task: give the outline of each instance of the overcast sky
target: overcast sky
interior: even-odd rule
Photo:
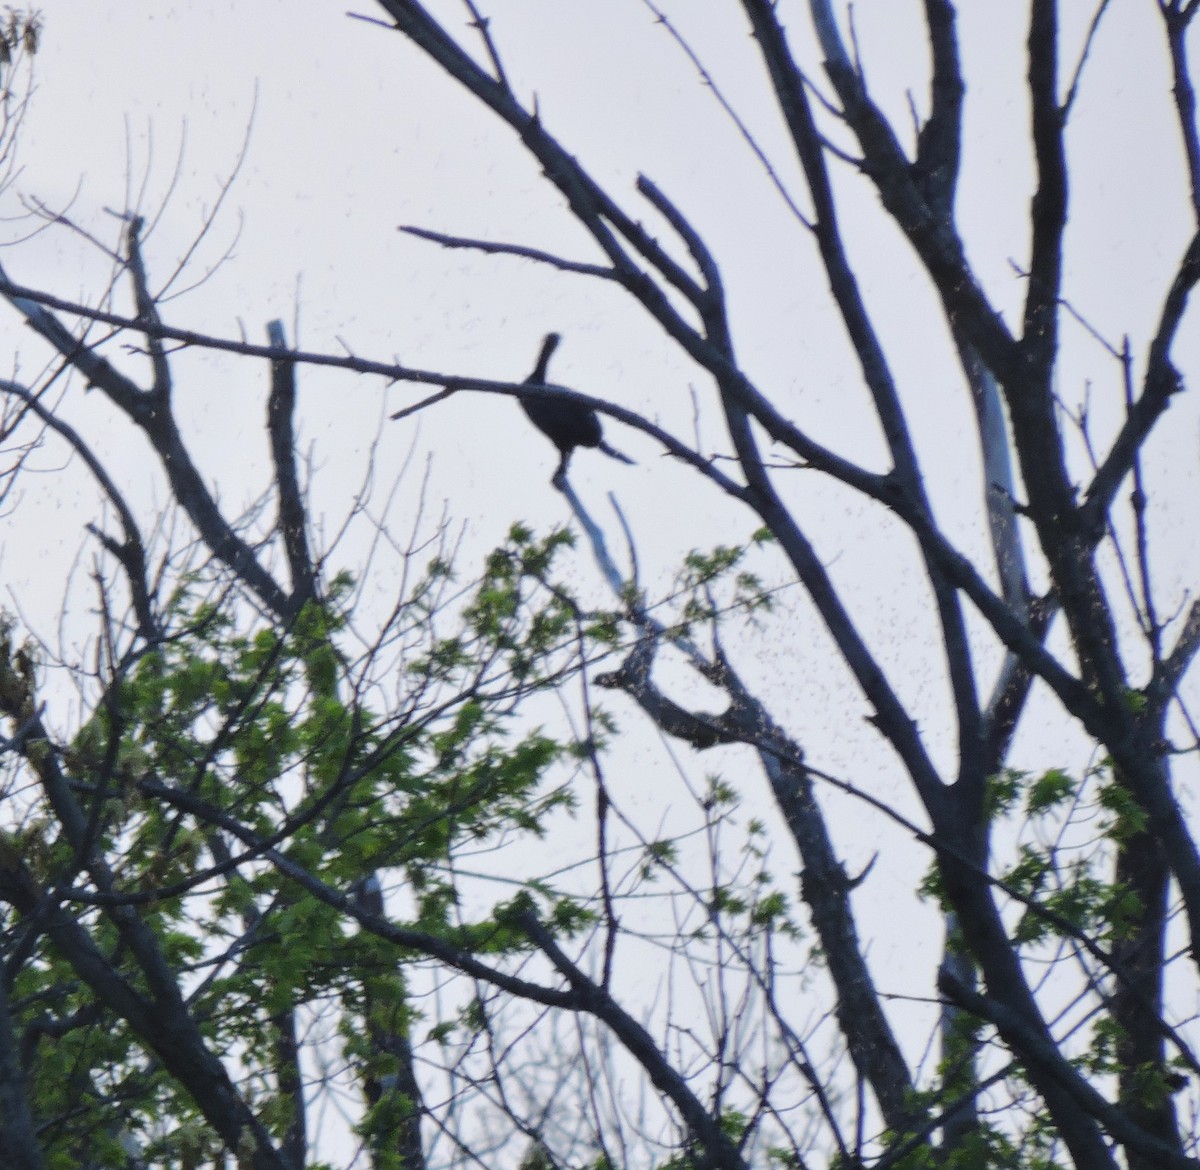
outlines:
[[[547,330],[566,336],[552,369],[554,379],[642,411],[691,439],[695,390],[702,448],[725,449],[710,387],[614,289],[517,260],[446,251],[397,233],[400,223],[530,245],[589,261],[597,256],[513,136],[399,37],[323,0],[171,3],[155,0],[45,0],[37,92],[23,138],[21,188],[109,242],[118,228],[106,210],[135,205],[157,222],[146,256],[161,280],[173,270],[241,161],[220,213],[190,264],[194,279],[233,249],[206,284],[169,303],[170,323],[261,341],[266,320],[280,316],[303,347],[495,378],[524,377]],[[882,470],[882,448],[812,245],[684,57],[640,0],[507,0],[486,7],[515,88],[538,101],[545,123],[639,218],[654,219],[631,188],[638,171],[646,171],[694,220],[716,252],[729,286],[738,351],[750,373],[820,439]],[[1148,0],[1114,0],[1086,75],[1070,141],[1074,174],[1069,290],[1076,307],[1114,343],[1127,331],[1143,343],[1187,234],[1182,175],[1158,20]],[[876,217],[877,198],[847,171],[841,174],[850,243],[914,418],[940,514],[966,551],[987,558],[969,401],[947,356],[930,291],[899,239]],[[383,427],[380,466],[396,468],[413,449],[412,490],[396,506],[408,508],[430,457],[433,508],[472,525],[468,550],[478,553],[520,517],[544,527],[567,518],[564,502],[547,486],[557,455],[510,400],[461,395],[417,419]],[[1024,289],[1011,264],[1025,258],[1030,177],[1021,21],[1025,4],[962,4],[970,106],[961,215],[972,261],[1012,323]],[[838,580],[852,584],[857,612],[944,761],[953,747],[944,719],[938,657],[914,622],[917,578],[881,572],[909,543],[855,502],[803,480],[793,499]],[[633,434],[609,422],[609,439],[639,460],[631,469],[585,451],[573,461],[572,480],[605,521],[604,493],[613,489],[631,517],[648,583],[664,583],[687,548],[745,539],[754,524]],[[260,420],[267,370],[192,352],[178,359],[180,409],[224,500],[250,499],[266,481]],[[797,599],[788,642],[763,645],[746,669],[778,682],[782,719],[802,710],[807,724],[839,729],[821,749],[825,766],[858,765],[892,792],[889,759],[859,721],[863,712],[836,674],[813,672],[822,637]],[[315,445],[322,510],[332,525],[359,479],[380,418],[422,392],[349,375],[302,371],[302,441]],[[777,163],[788,189],[807,207],[762,87],[762,73],[737,5],[688,1],[666,6]],[[926,61],[917,0],[859,0],[854,9],[868,77],[904,126],[907,88],[923,109]],[[83,241],[60,229],[2,254],[13,279],[87,299],[106,268]],[[1082,330],[1068,331],[1065,403],[1090,402],[1099,429],[1120,416],[1114,366]],[[1156,448],[1172,484],[1195,482],[1200,433],[1193,404],[1180,402]],[[85,484],[56,505],[54,555],[73,555],[95,494]],[[134,493],[162,492],[116,431],[111,437]],[[908,941],[886,933],[891,887],[881,881],[875,898],[884,956]],[[1066,3],[1067,40],[1079,46],[1091,3]],[[1181,532],[1178,562],[1162,569],[1182,590],[1194,566]],[[789,19],[798,44],[809,44],[803,4]],[[3,568],[11,581],[29,568],[10,546]],[[1190,328],[1180,355],[1196,356],[1196,330]],[[871,856],[871,835],[847,866]],[[434,6],[461,19],[461,4]]]

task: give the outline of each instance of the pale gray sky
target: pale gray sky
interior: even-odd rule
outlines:
[[[524,377],[547,330],[565,334],[553,378],[642,411],[690,439],[695,388],[706,449],[725,445],[709,387],[613,289],[514,259],[443,250],[396,233],[398,223],[531,245],[590,261],[596,255],[509,132],[395,34],[346,17],[343,5],[317,0],[256,0],[248,4],[146,0],[46,0],[38,89],[23,141],[22,193],[68,209],[76,223],[110,241],[131,183],[146,215],[158,214],[180,160],[179,175],[146,252],[155,272],[170,272],[232,171],[253,112],[247,158],[192,268],[198,275],[236,240],[233,254],[204,286],[170,303],[171,323],[260,341],[268,318],[299,319],[302,346],[491,377]],[[882,449],[813,248],[688,63],[639,0],[507,0],[486,6],[514,85],[537,98],[545,123],[640,218],[655,218],[631,188],[643,169],[695,220],[719,257],[731,296],[737,347],[749,371],[819,438],[878,466]],[[1069,293],[1076,308],[1116,344],[1127,330],[1142,345],[1188,233],[1184,187],[1157,17],[1147,0],[1116,0],[1099,35],[1074,118]],[[847,170],[839,176],[852,250],[913,416],[939,513],[965,550],[986,559],[970,405],[930,309],[933,297],[903,244],[878,216],[876,196]],[[1024,289],[1010,265],[1026,255],[1030,173],[1020,4],[995,1],[960,6],[970,117],[960,209],[970,257],[1012,323]],[[418,433],[413,490],[431,453],[433,501],[472,525],[471,554],[489,545],[518,517],[543,527],[566,518],[565,505],[546,485],[557,457],[511,401],[464,395],[383,431],[380,466],[397,466]],[[911,543],[856,502],[798,473],[792,498],[942,760],[952,752],[936,643],[913,615],[925,597],[917,575],[890,569]],[[572,480],[604,519],[603,492],[614,490],[631,517],[648,581],[663,584],[688,548],[745,539],[753,522],[658,455],[652,443],[609,422],[610,440],[639,459],[630,469],[588,452],[575,457]],[[746,670],[778,686],[781,721],[811,734],[817,763],[879,783],[879,792],[909,802],[799,598],[785,640],[749,641]],[[230,501],[261,487],[264,369],[199,353],[179,358],[180,401],[208,471]],[[372,380],[302,371],[303,439],[315,444],[323,508],[332,524],[357,481],[379,417],[423,392]],[[777,163],[790,191],[808,207],[763,92],[760,65],[735,4],[666,4]],[[872,87],[904,125],[907,88],[923,107],[926,57],[916,0],[857,0],[858,33]],[[1,256],[14,280],[87,298],[105,271],[83,243],[59,230]],[[1066,330],[1063,401],[1075,408],[1091,385],[1091,414],[1101,440],[1121,411],[1116,369],[1082,330]],[[904,955],[911,931],[904,878],[925,865],[924,853],[885,859],[863,909],[883,959]],[[1194,501],[1200,427],[1193,400],[1173,403],[1170,423],[1154,441],[1152,475]],[[1195,582],[1194,507],[1162,516],[1164,579],[1181,591]],[[1062,742],[1053,707],[1043,703],[1024,752],[1045,759]],[[1076,45],[1094,5],[1077,0],[1064,6]],[[159,495],[133,453],[123,463],[134,491]],[[86,520],[93,496],[83,486],[55,509]],[[852,871],[874,851],[881,830],[871,824],[847,862]],[[58,554],[74,554],[80,529],[59,522]],[[28,565],[10,544],[2,568],[11,581]],[[662,767],[652,750],[632,754],[632,768]],[[1196,359],[1197,331],[1190,325],[1179,355]],[[790,26],[807,38],[805,7],[796,3]]]
[[[446,251],[395,232],[401,223],[534,245],[589,260],[595,254],[511,135],[395,34],[347,17],[342,6],[315,0],[215,4],[140,0],[47,0],[37,93],[24,137],[22,192],[64,207],[79,225],[111,241],[116,223],[103,209],[125,205],[129,184],[154,216],[180,170],[147,252],[155,272],[166,275],[188,245],[234,166],[253,111],[247,159],[191,269],[200,274],[236,240],[232,256],[204,286],[170,303],[173,323],[259,340],[267,318],[299,319],[302,345],[487,376],[524,376],[547,329],[566,335],[553,369],[556,379],[613,399],[692,435],[692,386],[700,397],[703,445],[719,450],[724,440],[708,386],[613,289],[517,260]],[[639,217],[654,218],[631,189],[643,169],[693,218],[717,252],[729,288],[738,349],[748,368],[819,437],[868,462],[881,458],[875,424],[862,422],[865,397],[812,247],[686,60],[640,0],[509,0],[492,11],[493,29],[519,92],[536,96],[545,121]],[[1070,293],[1078,309],[1115,341],[1125,329],[1144,338],[1187,227],[1157,19],[1145,3],[1116,2],[1097,40],[1074,120]],[[928,288],[901,241],[876,216],[877,197],[843,172],[848,237],[913,415],[942,517],[967,551],[983,552],[969,404],[945,355]],[[1029,183],[1021,5],[965,5],[961,21],[970,106],[961,210],[971,256],[989,290],[1013,317],[1023,291],[1008,262],[1024,257]],[[564,516],[562,501],[545,487],[555,454],[510,401],[473,395],[440,405],[420,422],[418,459],[433,452],[433,496],[490,542],[517,516],[545,525]],[[574,478],[596,504],[611,487],[632,515],[645,566],[666,573],[686,548],[744,536],[751,522],[656,454],[652,444],[609,423],[612,439],[640,460],[629,469],[587,452],[575,460]],[[266,372],[208,355],[180,357],[180,395],[210,473],[233,499],[239,476],[264,458],[257,422]],[[412,400],[410,389],[305,372],[303,437],[315,444],[330,517],[354,485],[381,411]],[[909,605],[902,590],[870,587],[884,548],[903,548],[876,525],[861,526],[859,506],[798,476],[797,501],[839,577],[865,591],[860,615],[880,632],[902,630]],[[686,4],[668,8],[775,160],[790,190],[807,206],[763,92],[754,47],[735,6]],[[903,124],[907,89],[922,103],[926,60],[916,0],[859,0],[854,13],[871,84]],[[87,246],[59,230],[3,255],[13,278],[86,296],[104,270]],[[1067,331],[1067,404],[1081,403],[1089,379],[1097,426],[1117,416],[1115,372],[1082,331]],[[937,667],[924,644],[887,632],[883,643],[938,717]],[[1167,435],[1183,445],[1172,472],[1193,475],[1197,428],[1190,404],[1176,403]],[[384,429],[383,459],[398,465],[417,428],[414,419]],[[1078,0],[1064,7],[1077,44],[1093,5]],[[802,4],[789,22],[798,43],[809,36]]]

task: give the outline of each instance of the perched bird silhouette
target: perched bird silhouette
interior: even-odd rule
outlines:
[[[530,419],[559,449],[561,457],[554,479],[565,473],[568,460],[575,447],[597,448],[608,456],[628,464],[635,463],[632,459],[608,445],[603,438],[601,423],[594,409],[572,402],[558,400],[521,398],[521,405]],[[551,332],[546,336],[534,370],[525,381],[525,385],[544,385],[549,361],[561,338],[559,334]]]

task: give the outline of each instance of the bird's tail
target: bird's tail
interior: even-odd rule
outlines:
[[[630,465],[637,465],[633,459],[611,447],[608,443],[602,440],[599,444],[599,450],[614,459]]]

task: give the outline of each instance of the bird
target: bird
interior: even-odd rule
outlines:
[[[628,464],[635,463],[632,459],[608,445],[603,438],[601,422],[595,410],[579,403],[557,399],[540,398],[534,399],[522,397],[521,404],[528,417],[557,447],[561,456],[554,480],[565,474],[569,457],[576,447],[596,448],[612,458]],[[544,386],[549,360],[562,338],[558,333],[550,332],[545,338],[535,367],[523,385]]]

